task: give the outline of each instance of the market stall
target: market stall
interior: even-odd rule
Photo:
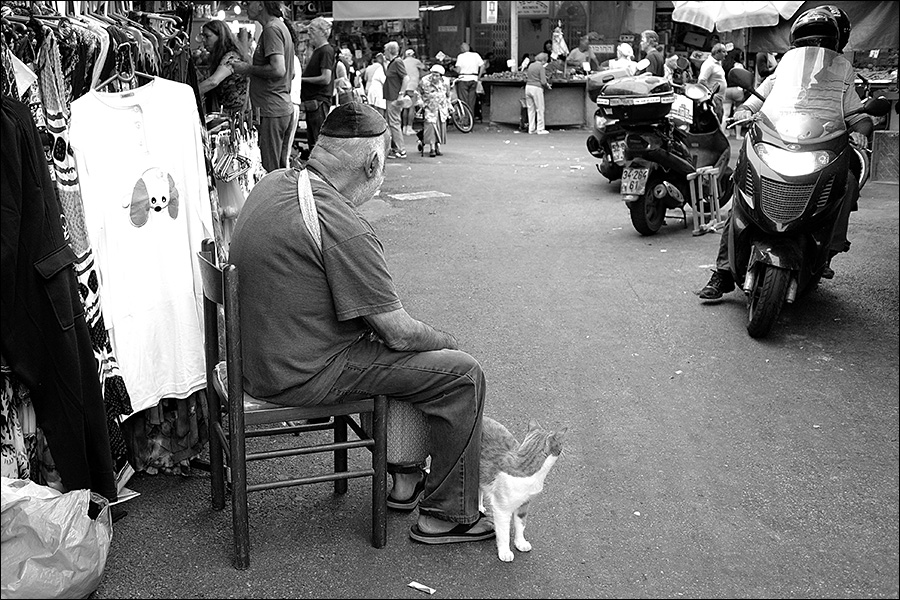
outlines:
[[[586,89],[587,78],[579,75],[562,76],[563,71],[558,71],[549,77],[552,88],[544,90],[545,106],[545,125],[549,127],[576,126],[588,126],[597,105],[589,99]],[[483,76],[482,81],[490,106],[490,121],[497,123],[519,124],[524,104],[525,72],[505,72]]]

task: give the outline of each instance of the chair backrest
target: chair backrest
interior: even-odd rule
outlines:
[[[227,368],[227,395],[230,402],[242,407],[244,394],[243,387],[242,350],[240,326],[240,307],[238,295],[238,271],[236,266],[232,264],[217,265],[215,261],[216,256],[214,242],[208,239],[203,242],[198,255],[204,300],[205,345],[207,356],[207,389],[214,390],[215,366],[221,360],[218,354],[219,342],[218,307],[222,306],[224,310],[225,357]],[[243,428],[243,409],[232,415],[238,420],[232,425]]]

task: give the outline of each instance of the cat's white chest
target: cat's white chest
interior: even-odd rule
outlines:
[[[514,510],[541,492],[543,488],[544,480],[558,457],[552,456],[547,458],[541,469],[532,476],[515,476],[505,473],[499,473],[494,481],[488,485],[486,491],[491,503],[502,510]]]

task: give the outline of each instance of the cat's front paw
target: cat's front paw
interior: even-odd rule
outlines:
[[[522,552],[528,552],[532,550],[532,545],[528,541],[524,539],[519,540],[515,540],[515,545],[518,550]]]
[[[512,551],[508,549],[504,550],[498,550],[498,556],[501,561],[506,562],[512,562],[514,559],[514,555]]]

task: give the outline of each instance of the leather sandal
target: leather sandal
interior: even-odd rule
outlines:
[[[410,530],[410,538],[421,543],[430,544],[440,544],[459,543],[488,540],[495,537],[495,533],[493,528],[480,533],[471,533],[471,529],[475,527],[486,516],[481,512],[478,520],[471,524],[458,524],[449,531],[441,533],[429,533],[421,531],[417,524],[413,525]]]
[[[416,485],[410,498],[406,500],[397,500],[391,495],[388,496],[386,503],[388,508],[400,511],[411,511],[415,509],[423,496],[424,492],[425,483],[427,476],[423,471],[421,477]]]

